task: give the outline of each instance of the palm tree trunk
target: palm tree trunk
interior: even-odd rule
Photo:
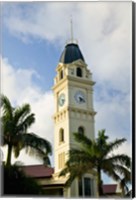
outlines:
[[[99,197],[103,195],[102,185],[101,174],[101,170],[99,166],[98,166],[97,170],[98,176],[98,187],[97,185],[98,189],[98,193]]]
[[[9,166],[11,165],[11,161],[12,149],[12,145],[10,144],[8,144],[8,148],[7,157],[6,165]]]
[[[122,189],[122,197],[125,197],[125,191],[123,186]]]

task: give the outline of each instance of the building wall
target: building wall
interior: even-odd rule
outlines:
[[[53,88],[54,94],[55,109],[54,120],[55,128],[54,132],[54,136],[55,164],[55,174],[59,173],[64,167],[64,165],[68,158],[68,152],[72,147],[76,145],[73,135],[74,132],[78,132],[79,127],[84,127],[84,134],[91,139],[95,139],[94,121],[94,117],[96,113],[93,108],[93,88],[94,82],[92,81],[92,77],[90,72],[87,68],[86,64],[82,61],[78,60],[73,63],[69,64],[64,64],[60,63],[57,67],[57,75],[55,78],[55,84]],[[78,184],[77,178],[72,184],[70,188],[64,188],[64,196],[71,197],[79,197]],[[79,66],[82,71],[82,77],[78,77],[76,74],[76,70]],[[60,142],[60,130],[63,129],[64,133],[64,140]],[[78,97],[81,96],[78,94],[83,94],[83,102],[80,102]],[[64,100],[61,106],[60,100],[62,95]],[[63,78],[62,76],[63,73]]]

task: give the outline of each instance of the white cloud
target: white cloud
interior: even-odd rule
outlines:
[[[24,93],[26,89],[30,88],[33,89],[32,85],[34,85],[32,81],[33,76],[38,77],[38,75],[33,69],[27,70],[29,69],[24,69],[18,68],[16,71],[13,66],[10,65],[7,58],[3,58],[1,64],[2,62],[2,66],[1,70],[2,74],[1,78],[2,84],[2,90],[6,95],[7,93],[12,102],[13,100],[20,101],[24,95]],[[38,89],[35,85],[35,90],[37,91]],[[26,87],[27,85],[27,88]]]
[[[126,154],[127,152],[127,155],[132,156],[132,152],[130,148],[131,140],[131,134],[132,128],[131,119],[131,115],[130,98],[129,93],[124,94],[118,91],[115,91],[115,94],[109,94],[109,90],[112,91],[112,89],[105,89],[107,87],[106,86],[101,88],[96,92],[95,97],[94,106],[95,104],[95,110],[98,112],[95,118],[96,124],[96,135],[97,137],[98,130],[105,129],[106,129],[106,135],[108,135],[110,140],[113,140],[117,138],[126,138],[127,140],[127,144],[128,145],[124,146],[128,148],[124,148],[122,145],[118,152],[124,151],[124,149]]]
[[[94,75],[94,79],[100,81],[98,82],[109,81],[111,86],[112,87],[124,91],[129,90],[130,86],[128,82],[130,78],[131,70],[131,8],[132,5],[131,2],[45,2],[39,3],[31,3],[33,4],[28,3],[27,6],[22,3],[10,4],[6,4],[6,8],[4,14],[4,21],[6,26],[11,33],[16,36],[24,40],[31,40],[32,37],[36,37],[40,39],[44,39],[55,44],[59,42],[64,46],[65,40],[70,38],[70,15],[73,15],[73,26],[75,38],[77,38],[82,47],[81,49],[88,65]]]
[[[60,37],[60,38],[65,37],[64,35],[64,31],[67,30],[68,32],[68,28],[66,23],[64,22],[68,21],[72,10],[73,10],[73,6],[71,3],[49,2],[51,3],[46,2],[42,3],[37,2],[30,5],[27,4],[27,7],[23,8],[23,3],[19,4],[10,5],[6,5],[7,7],[5,12],[5,20],[4,22],[7,27],[12,34],[17,36],[24,40],[25,37],[25,39],[30,36],[35,37],[41,39],[46,39],[52,41]],[[64,27],[62,32],[62,23]]]
[[[35,113],[36,120],[35,124],[31,127],[29,131],[33,132],[42,137],[48,140],[53,144],[53,131],[54,133],[52,114],[53,116],[54,107],[54,103],[52,91],[48,91],[42,92],[33,82],[33,76],[37,76],[39,77],[35,71],[26,69],[16,69],[12,66],[9,63],[7,59],[2,59],[2,93],[8,97],[13,104],[17,105],[21,105],[24,103],[29,103],[31,106],[32,112]],[[35,158],[34,160],[27,156],[23,153],[20,153],[23,155],[19,157],[19,161],[20,159],[25,163],[32,163],[36,162]]]

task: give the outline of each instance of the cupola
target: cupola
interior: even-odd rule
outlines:
[[[73,62],[79,59],[82,59],[80,60],[84,61],[84,58],[79,48],[78,44],[74,43],[68,43],[65,47],[65,48],[62,53],[59,61],[61,63],[68,64]]]

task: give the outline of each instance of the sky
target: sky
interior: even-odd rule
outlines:
[[[132,155],[131,146],[132,134],[131,107],[132,101],[131,97],[132,93],[132,62],[131,57],[132,43],[131,45],[132,33],[131,31],[132,27],[131,10],[132,2],[122,2],[13,2],[3,2],[1,18],[2,26],[2,42],[0,55],[1,61],[1,87],[2,93],[8,97],[14,106],[21,105],[28,102],[31,105],[32,111],[36,116],[36,122],[29,130],[48,140],[53,144],[54,125],[53,121],[54,107],[54,101],[52,89],[54,82],[54,78],[56,74],[56,68],[59,62],[60,56],[66,44],[66,41],[70,39],[70,20],[72,15],[73,23],[73,30],[74,38],[78,40],[78,44],[88,66],[93,75],[93,79],[96,83],[94,87],[94,108],[97,113],[95,117],[95,136],[97,137],[98,130],[106,129],[106,133],[109,137],[109,140],[126,137],[127,141],[115,152],[121,153],[125,153],[130,156]],[[33,159],[28,156],[22,151],[18,159],[25,164],[33,164],[40,163],[38,159]],[[52,166],[54,166],[54,159],[51,155]],[[13,162],[16,162],[13,157]]]

